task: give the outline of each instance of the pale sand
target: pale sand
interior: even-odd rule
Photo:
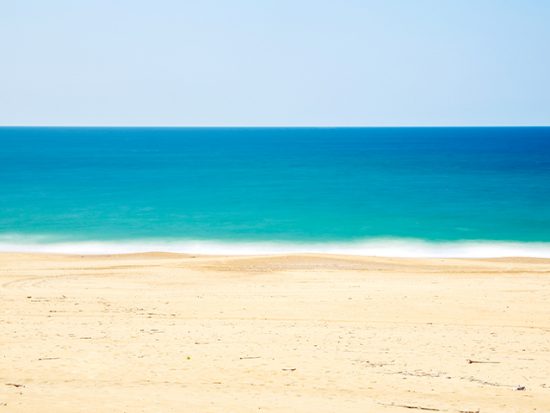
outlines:
[[[194,257],[170,254],[148,254],[117,256],[81,256],[0,254],[0,412],[21,412],[406,412],[411,411],[550,412],[550,260],[524,259],[466,260],[364,258],[314,255],[279,257]],[[486,362],[469,364],[468,359]]]

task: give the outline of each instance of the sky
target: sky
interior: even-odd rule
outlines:
[[[0,0],[0,125],[227,126],[385,126],[550,125],[550,0],[333,0],[235,0],[231,1],[109,0]]]

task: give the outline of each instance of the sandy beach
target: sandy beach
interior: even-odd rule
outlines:
[[[403,412],[412,411],[471,412],[550,412],[550,259],[400,259],[313,255],[257,257],[214,257],[156,253],[106,256],[78,256],[0,253],[0,412]]]

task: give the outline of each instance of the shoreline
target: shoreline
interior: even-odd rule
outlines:
[[[516,262],[531,263],[550,263],[550,258],[531,256],[499,256],[465,257],[461,256],[453,257],[396,256],[345,254],[318,252],[293,252],[246,254],[198,253],[149,250],[132,252],[112,252],[82,253],[66,252],[4,251],[0,250],[0,259],[11,259],[16,257],[34,259],[88,259],[92,260],[103,259],[158,259],[203,259],[207,260],[218,259],[232,260],[247,259],[253,260],[304,259],[318,260],[329,259],[344,260],[362,262],[374,262],[378,261],[397,262],[413,265],[421,263],[433,262],[439,264],[449,262],[499,262],[511,264]]]
[[[534,242],[478,240],[432,241],[408,238],[377,238],[362,240],[339,242],[241,241],[168,240],[146,239],[103,241],[52,241],[44,237],[0,236],[0,253],[53,253],[87,255],[145,253],[155,251],[171,253],[202,255],[259,256],[289,254],[320,254],[345,255],[363,257],[426,258],[504,258],[509,257],[550,258],[550,242]]]

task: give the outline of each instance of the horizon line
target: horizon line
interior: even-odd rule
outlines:
[[[546,125],[211,125],[213,126],[205,125],[0,125],[0,129],[3,128],[156,128],[207,129],[303,129],[351,129],[384,128],[549,128],[550,124]]]

